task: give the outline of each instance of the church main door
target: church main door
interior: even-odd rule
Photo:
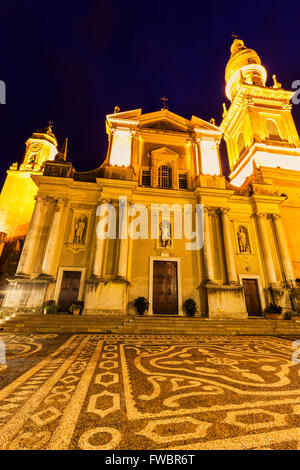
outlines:
[[[174,315],[178,314],[178,297],[177,274],[177,263],[174,261],[154,261],[153,270],[153,314],[165,314]]]
[[[259,295],[257,280],[255,279],[243,279],[244,295],[245,295],[246,307],[248,315],[249,316],[261,316],[261,305]]]
[[[69,311],[70,306],[78,300],[79,287],[80,287],[81,272],[77,271],[64,271],[63,274],[60,293],[58,303],[60,311],[65,312]]]

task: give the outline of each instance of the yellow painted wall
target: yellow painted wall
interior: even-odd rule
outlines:
[[[31,178],[30,172],[14,171],[9,170],[0,197],[0,231],[7,233],[8,238],[14,237],[23,236],[27,233],[28,226],[33,212],[35,201],[34,197],[37,192],[37,188]]]

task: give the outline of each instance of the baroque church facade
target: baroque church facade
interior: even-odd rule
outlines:
[[[27,141],[24,159],[20,166],[16,163],[10,167],[0,198],[0,263],[2,271],[2,312],[9,314],[17,311],[40,312],[45,301],[54,300],[64,312],[77,300],[84,301],[83,314],[126,315],[134,313],[133,301],[141,295],[149,300],[148,315],[164,314],[183,315],[183,301],[192,297],[198,306],[196,315],[211,318],[245,318],[262,315],[264,308],[270,303],[282,306],[283,310],[299,310],[300,247],[300,140],[292,117],[290,100],[294,92],[286,91],[273,75],[273,85],[267,85],[267,72],[256,52],[246,47],[242,40],[235,39],[231,47],[231,55],[225,71],[226,94],[231,103],[228,111],[225,106],[220,127],[194,116],[188,120],[164,108],[159,111],[145,114],[139,109],[123,112],[116,107],[114,113],[106,117],[106,127],[109,141],[106,159],[98,169],[77,173],[67,158],[67,141],[58,152],[56,139],[51,125],[34,133]],[[186,250],[186,239],[175,236],[178,221],[176,210],[185,206],[192,207],[192,223],[196,226],[196,205],[203,207],[203,246]],[[140,207],[147,208],[147,225],[151,226],[150,207],[165,205],[171,208],[169,220],[164,220],[163,210],[156,214],[157,238],[123,236],[125,230],[132,228]],[[117,217],[115,237],[106,236],[108,232],[99,233],[99,206],[112,207]],[[227,178],[222,174],[219,146],[222,137],[226,143],[230,173]],[[14,261],[5,272],[11,252]]]

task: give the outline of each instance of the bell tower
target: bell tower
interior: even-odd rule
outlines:
[[[54,160],[55,156],[57,153],[57,141],[55,136],[53,132],[53,124],[50,120],[47,127],[43,129],[37,131],[33,133],[31,137],[27,140],[26,144],[26,148],[25,152],[24,159],[19,169],[21,171],[28,171],[33,172],[40,171],[45,161]]]
[[[44,162],[54,160],[57,150],[57,141],[52,128],[54,124],[50,122],[46,128],[36,131],[32,135],[27,141],[23,161],[19,167],[17,162],[12,164],[7,172],[7,176],[0,195],[0,232],[4,233],[7,240],[25,237],[32,214],[35,202],[34,196],[37,194],[37,188],[31,177],[32,174],[42,174]]]
[[[267,72],[256,51],[245,46],[243,40],[235,38],[231,47],[231,55],[225,70],[226,96],[231,102],[229,109],[224,105],[223,120],[220,126],[223,131],[226,143],[230,169],[229,179],[234,186],[242,186],[247,184],[248,177],[252,175],[254,168],[265,167],[300,170],[300,143],[298,134],[292,117],[290,100],[294,92],[284,90],[274,74],[272,86],[267,86]]]

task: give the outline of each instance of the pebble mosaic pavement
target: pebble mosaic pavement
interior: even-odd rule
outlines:
[[[292,363],[292,340],[277,337],[136,335],[91,334],[87,335],[45,334],[36,335],[1,334],[0,339],[6,346],[7,364],[0,364],[0,449],[104,450],[159,449],[197,450],[234,449],[300,449],[300,365]]]

